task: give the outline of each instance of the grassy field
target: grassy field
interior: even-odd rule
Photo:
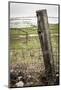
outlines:
[[[10,45],[9,43],[10,47],[9,45],[10,55],[10,71],[15,75],[12,77],[17,76],[18,79],[20,73],[21,78],[22,77],[24,77],[22,78],[26,81],[24,85],[25,86],[33,86],[40,85],[44,86],[46,84],[42,81],[42,77],[45,77],[46,79],[45,74],[46,76],[45,72],[45,68],[44,64],[43,55],[41,48],[41,44],[38,36],[37,27],[35,26],[31,27],[23,28],[10,28],[9,32],[10,36],[10,43],[9,41]],[[50,24],[49,26],[49,30],[51,41],[53,53],[54,60],[55,70],[57,73],[59,64],[58,55],[59,55],[58,50],[58,39],[59,37],[58,24]],[[15,79],[15,83],[17,83],[17,79]],[[22,76],[21,75],[22,72]],[[11,86],[12,88],[12,85]]]
[[[36,36],[36,37],[29,37],[30,34],[39,34],[37,33],[37,27],[35,26],[35,27],[28,27],[28,28],[10,28],[10,41],[11,43],[10,43],[10,48],[21,48],[27,46],[27,48],[34,48],[35,47],[35,48],[39,48],[40,47],[40,44],[38,43],[39,42],[39,38]],[[49,32],[50,32],[51,39],[54,43],[52,44],[57,43],[59,41],[57,40],[58,39],[58,24],[51,24],[49,25]],[[24,36],[24,38],[19,36]],[[57,47],[53,45],[54,47]],[[34,45],[35,45],[35,46]],[[34,47],[33,46],[34,46]]]
[[[28,62],[29,61],[30,63],[33,59],[33,61],[36,60],[37,60],[38,63],[38,59],[39,61],[41,57],[42,59],[40,60],[43,60],[42,55],[41,45],[39,40],[39,36],[38,38],[37,34],[38,36],[37,27],[35,26],[31,27],[23,28],[10,28],[10,32],[9,30],[10,36],[10,53],[12,53],[11,58],[11,62],[14,63],[19,61],[23,61]],[[54,56],[55,62],[58,58],[58,34],[59,36],[58,31],[58,24],[51,24],[49,25],[49,29],[51,40],[52,48]],[[29,36],[31,35],[35,35],[36,36]]]

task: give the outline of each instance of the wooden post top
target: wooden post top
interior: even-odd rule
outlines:
[[[36,11],[37,16],[40,15],[44,16],[45,15],[47,14],[47,10],[45,9],[41,10]]]

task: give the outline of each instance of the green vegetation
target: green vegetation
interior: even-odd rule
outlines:
[[[32,35],[37,34],[39,34],[37,32],[37,28],[35,25],[34,27],[22,28],[10,28],[10,48],[26,48],[26,47],[31,49],[32,48],[40,48],[39,37],[38,36],[32,37],[28,36],[30,35],[34,34]],[[53,44],[57,43],[55,44],[57,45],[53,47],[56,47],[57,46],[58,40],[58,24],[50,24],[49,27],[50,32],[51,36],[50,34],[51,38],[51,40]],[[24,37],[21,37],[22,36]],[[54,42],[55,43],[53,43],[53,42]]]
[[[37,34],[37,27],[35,26],[33,27],[21,28],[10,28],[10,33],[13,34],[20,34],[22,35],[29,34],[27,35],[32,34]]]
[[[28,62],[28,59],[30,63],[31,61],[31,60],[35,59],[36,60],[37,58],[37,61],[39,57],[43,58],[39,55],[42,55],[42,50],[40,53],[41,48],[40,41],[39,42],[39,37],[36,35],[38,35],[37,28],[35,25],[34,27],[20,28],[10,28],[10,32],[9,30],[10,34],[10,50],[13,50],[12,54],[13,52],[13,56],[11,57],[11,61],[15,63],[16,62],[20,60],[21,61],[25,60],[26,61]],[[57,54],[58,56],[58,24],[50,24],[49,26],[51,41],[52,46],[53,54],[57,56],[54,56],[54,59],[57,59],[58,58]],[[29,53],[29,57],[28,55]],[[43,60],[42,58],[41,60]]]
[[[45,71],[45,67],[43,59],[43,54],[41,49],[41,45],[38,35],[37,31],[37,27],[35,26],[31,27],[23,28],[10,28],[10,45],[9,43],[10,47],[10,70],[14,71],[12,72],[14,76],[13,77],[16,75],[17,78],[15,79],[17,84],[18,79],[17,81],[17,79],[19,76],[19,75],[23,77],[26,82],[25,81],[25,85],[29,83],[30,86],[32,82],[32,86],[41,85],[45,86],[44,85],[45,81],[41,81],[43,80],[42,78],[46,76]],[[52,65],[54,64],[55,72],[58,72],[59,66],[58,53],[59,55],[58,50],[58,35],[59,37],[58,30],[58,24],[50,24],[49,27],[49,29],[51,41],[53,53],[54,63],[52,63]],[[13,82],[14,79],[12,79]],[[29,77],[30,76],[32,77]],[[46,80],[47,82],[47,79]]]

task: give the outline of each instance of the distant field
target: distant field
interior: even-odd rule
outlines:
[[[22,28],[10,28],[10,40],[11,44],[10,42],[10,48],[23,48],[21,47],[25,48],[27,45],[27,48],[39,48],[40,46],[39,40],[38,36],[30,37],[29,36],[29,35],[33,35],[38,34],[37,32],[37,28],[35,25],[34,27]],[[58,24],[50,24],[49,26],[49,30],[52,42],[53,46],[56,47],[57,47],[58,41]],[[21,38],[21,36],[22,36],[22,37]]]
[[[20,28],[10,28],[10,33],[13,34],[20,34],[25,35],[26,33],[31,34],[37,34],[37,29],[39,29],[35,26],[31,26],[33,27]],[[58,33],[58,24],[50,24],[49,27],[51,33]],[[12,31],[11,32],[11,30],[12,30]]]

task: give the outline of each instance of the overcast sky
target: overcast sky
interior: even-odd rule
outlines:
[[[58,6],[56,5],[49,5],[37,4],[33,4],[19,3],[10,3],[10,18],[19,17],[33,16],[36,16],[36,11],[39,10],[46,9],[47,11],[48,17],[58,17]],[[54,20],[53,21],[56,22],[57,22],[57,19],[56,19]],[[52,19],[49,20],[52,22],[52,20]]]

